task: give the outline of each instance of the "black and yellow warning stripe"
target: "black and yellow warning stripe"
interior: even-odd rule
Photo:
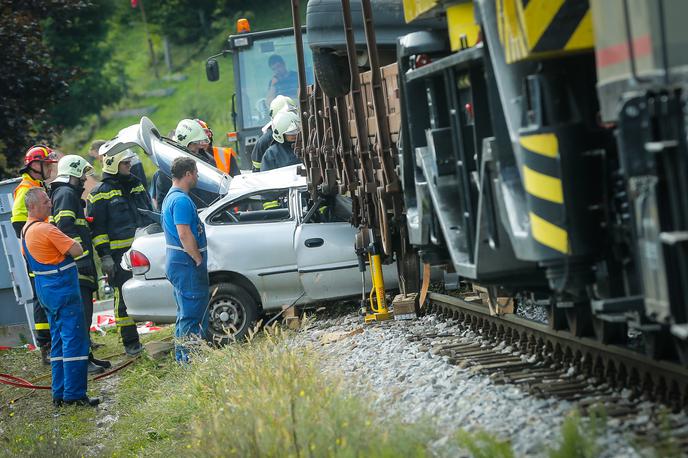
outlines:
[[[594,40],[591,10],[587,0],[497,0],[497,18],[500,35],[507,63],[542,56],[562,55],[570,52],[593,48]]]
[[[529,215],[531,235],[537,242],[562,254],[570,254],[570,246],[568,232],[564,224],[565,216],[565,196],[559,168],[559,144],[557,136],[553,133],[536,133],[520,136],[519,141],[522,151],[524,161],[522,171],[522,176],[524,187],[529,196]]]

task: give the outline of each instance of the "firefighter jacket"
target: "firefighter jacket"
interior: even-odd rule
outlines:
[[[262,160],[261,171],[267,171],[300,163],[300,161],[293,152],[293,142],[286,142],[282,143],[274,142],[267,150],[264,155]]]
[[[93,247],[90,228],[84,213],[84,203],[81,197],[83,193],[83,187],[61,182],[53,182],[51,186],[52,213],[51,222],[58,227],[61,231],[81,244],[84,252],[80,257],[75,258],[78,270],[80,284],[97,290],[97,276],[93,259]]]
[[[13,198],[14,198],[11,216],[11,222],[16,234],[17,238],[21,238],[21,231],[28,218],[28,212],[25,205],[24,199],[27,192],[30,188],[37,187],[47,188],[42,180],[33,179],[28,173],[23,173],[21,177],[22,179],[18,186],[14,189]]]
[[[143,185],[134,175],[115,175],[104,173],[102,182],[93,189],[88,197],[87,214],[93,218],[92,227],[92,236],[93,244],[100,257],[107,255],[111,255],[117,265],[124,252],[130,248],[133,242],[136,229],[140,227],[144,227],[154,222],[137,210],[141,209],[151,211],[152,207],[150,198]]]
[[[266,132],[262,134],[256,142],[254,146],[251,154],[252,166],[252,171],[261,171],[262,160],[264,155],[266,151],[271,145],[274,141],[272,134],[273,132],[270,126],[266,131]]]

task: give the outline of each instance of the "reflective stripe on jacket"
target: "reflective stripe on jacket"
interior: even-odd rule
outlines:
[[[98,252],[99,256],[112,255],[117,258],[132,245],[136,228],[144,227],[152,222],[149,218],[141,214],[137,209],[152,210],[152,205],[149,196],[141,182],[133,175],[126,176],[103,173],[103,182],[94,188],[88,196],[87,213],[93,217],[92,229],[93,245]]]
[[[52,213],[51,222],[68,236],[80,243],[84,251],[82,255],[76,258],[81,283],[93,287],[97,287],[96,273],[93,261],[93,243],[91,237],[91,231],[85,218],[83,202],[81,198],[83,187],[61,182],[53,182],[51,189]]]
[[[24,198],[29,189],[36,187],[41,187],[45,188],[43,181],[34,179],[27,173],[23,173],[21,182],[19,184],[15,189],[13,193],[14,202],[13,203],[11,218],[11,223],[20,222],[26,222],[28,218],[28,212],[25,205]]]

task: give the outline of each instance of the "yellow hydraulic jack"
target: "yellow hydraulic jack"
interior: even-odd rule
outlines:
[[[381,260],[375,244],[372,244],[368,254],[372,280],[373,284],[371,290],[369,298],[371,313],[367,313],[365,317],[365,323],[370,323],[376,321],[383,321],[393,319],[393,314],[387,309],[383,274]]]

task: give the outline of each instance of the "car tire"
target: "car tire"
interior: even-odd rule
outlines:
[[[350,71],[347,56],[340,56],[328,51],[322,50],[313,51],[313,62],[314,72],[319,85],[325,94],[330,97],[336,97],[343,96],[349,93],[351,82]]]
[[[208,334],[211,341],[218,345],[225,345],[231,341],[243,339],[256,321],[258,314],[258,307],[255,300],[245,288],[233,283],[216,283],[210,286],[209,319]]]

